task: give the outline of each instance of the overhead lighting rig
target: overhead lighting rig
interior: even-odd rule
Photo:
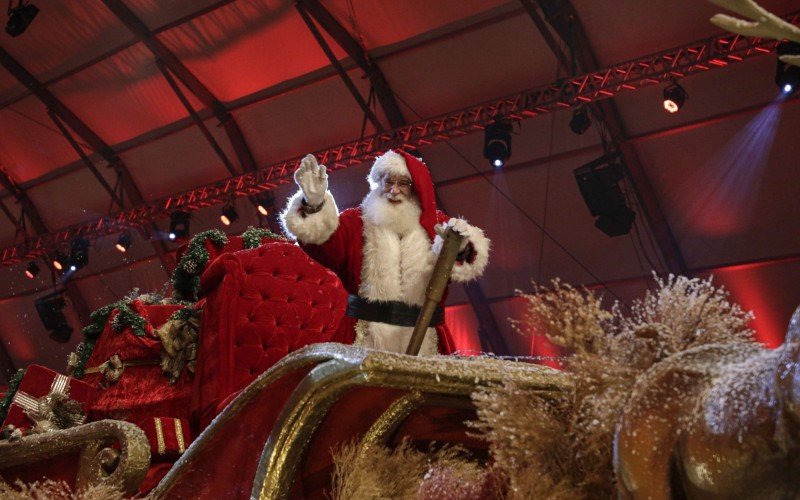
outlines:
[[[35,260],[28,263],[24,272],[25,276],[30,279],[34,279],[40,273],[40,269],[38,264]]]
[[[132,243],[132,236],[130,231],[125,231],[121,233],[115,246],[116,249],[122,253],[125,253],[131,247]]]
[[[40,10],[32,4],[19,0],[16,6],[12,8],[13,0],[9,0],[8,8],[7,12],[8,16],[6,27],[6,31],[11,37],[16,37],[24,33]]]
[[[68,323],[63,311],[66,306],[65,300],[63,297],[63,289],[39,298],[35,302],[35,307],[38,315],[44,327],[49,333],[50,338],[60,343],[64,343],[69,341],[73,329]]]
[[[511,155],[511,137],[512,125],[508,120],[502,119],[497,119],[486,127],[484,131],[484,157],[489,160],[494,168],[498,169],[503,167]]]
[[[635,213],[628,207],[626,198],[620,186],[620,182],[624,179],[625,175],[619,152],[605,155],[574,170],[574,174],[581,194],[592,216],[596,217],[595,226],[609,236],[613,237],[627,234],[630,230],[635,219]]]
[[[58,271],[62,271],[66,268],[68,264],[70,259],[68,254],[62,251],[57,251],[51,262],[54,269]]]
[[[666,111],[672,114],[677,113],[682,107],[685,101],[688,97],[688,94],[682,86],[673,80],[672,84],[666,87],[663,92],[663,106]]]
[[[223,206],[221,215],[220,219],[223,224],[227,226],[237,221],[239,217],[236,209],[232,203],[228,203]]]
[[[84,267],[88,264],[89,256],[89,240],[80,236],[73,239],[70,246],[69,265],[70,271],[74,272]]]
[[[800,66],[788,64],[780,60],[780,56],[791,55],[800,55],[800,44],[790,41],[782,41],[776,48],[776,52],[778,56],[775,81],[783,94],[788,95],[792,94],[800,85]]]
[[[576,108],[569,123],[570,130],[580,136],[588,130],[592,123],[588,108],[584,105]]]
[[[189,228],[190,220],[191,216],[189,212],[179,210],[174,212],[170,216],[170,224],[168,238],[173,241],[177,239],[187,239],[190,233]]]
[[[256,208],[259,214],[266,217],[269,213],[269,209],[274,206],[274,195],[271,191],[254,196],[254,201]]]

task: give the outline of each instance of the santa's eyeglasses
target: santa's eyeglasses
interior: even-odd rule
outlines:
[[[411,180],[404,178],[383,178],[379,181],[382,187],[387,192],[392,190],[395,186],[401,191],[406,193],[410,192],[412,188],[412,184]]]

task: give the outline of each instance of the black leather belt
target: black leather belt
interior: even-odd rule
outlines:
[[[420,306],[413,306],[397,301],[369,301],[358,296],[350,295],[346,312],[346,315],[355,318],[373,322],[378,322],[400,326],[406,326],[411,327],[415,326],[421,310]],[[444,324],[444,310],[441,306],[437,306],[432,318],[430,326],[438,326]]]

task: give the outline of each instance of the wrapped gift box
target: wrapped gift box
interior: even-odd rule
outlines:
[[[170,384],[168,379],[163,373],[160,365],[161,341],[154,334],[136,335],[129,326],[119,332],[114,330],[112,324],[117,313],[113,312],[97,340],[87,364],[83,381],[99,389],[99,397],[92,406],[89,420],[114,419],[136,423],[147,418],[166,416],[176,418],[188,418],[192,383],[187,369],[175,384]],[[145,331],[151,331],[163,325],[173,313],[181,309],[180,305],[145,305],[137,311],[146,321]],[[97,369],[107,362],[114,361],[114,357],[125,366],[116,380],[111,382]]]
[[[64,393],[71,399],[80,403],[83,415],[75,424],[85,423],[88,411],[98,395],[97,389],[79,380],[71,378],[39,365],[30,365],[26,370],[18,389],[14,396],[6,417],[2,424],[2,428],[11,425],[21,429],[30,429],[35,424],[25,412],[37,412],[39,400],[51,393]]]
[[[137,422],[137,425],[143,429],[150,443],[151,449],[151,461],[155,462],[166,461],[173,461],[180,457],[192,441],[192,437],[189,424],[186,419],[162,417],[150,417]]]

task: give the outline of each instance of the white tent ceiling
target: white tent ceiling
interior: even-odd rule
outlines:
[[[27,31],[17,38],[0,35],[0,47],[119,156],[146,202],[155,200],[231,176],[158,69],[153,53],[108,6],[122,3],[223,104],[237,124],[258,167],[359,138],[364,114],[289,0],[86,0],[34,0],[40,11]],[[800,113],[797,99],[776,100],[774,55],[766,54],[681,79],[690,97],[681,112],[670,116],[660,109],[662,85],[647,86],[612,98],[633,149],[690,274],[703,277],[713,274],[745,308],[755,310],[758,335],[771,346],[779,343],[792,309],[800,302],[800,186],[796,175]],[[596,229],[577,188],[572,170],[602,154],[601,138],[596,128],[579,137],[569,130],[570,109],[520,121],[507,169],[494,173],[483,158],[480,132],[420,148],[434,176],[443,208],[484,228],[495,244],[490,268],[480,283],[510,353],[530,354],[529,343],[513,331],[507,318],[520,314],[515,289],[530,290],[531,279],[547,281],[554,277],[596,288],[627,302],[647,289],[650,270],[665,271],[662,254],[638,207],[636,231],[611,239]],[[322,0],[322,5],[358,40],[384,75],[408,123],[557,81],[565,73],[520,1],[460,0],[381,2],[370,0]],[[49,232],[108,214],[111,199],[49,117],[46,105],[9,69],[0,69],[0,163],[10,179],[28,196]],[[622,0],[614,2],[571,0],[599,65],[605,67],[719,34],[707,19],[719,10],[704,1]],[[16,367],[38,362],[63,371],[65,356],[80,339],[78,314],[69,306],[66,317],[77,330],[69,344],[50,341],[36,314],[33,300],[52,291],[51,275],[44,270],[35,281],[23,278],[24,263],[0,269],[0,340]],[[89,266],[72,277],[75,288],[91,310],[120,298],[133,288],[158,291],[169,275],[151,246],[137,232],[133,248],[124,256],[113,250],[115,235],[93,240]],[[356,205],[366,191],[366,164],[333,172],[330,186],[340,206]],[[229,159],[238,164],[237,153],[213,112],[185,87],[181,87]],[[369,79],[327,33],[325,38],[365,99],[369,93]],[[477,323],[464,290],[453,287],[449,301],[463,328],[477,330]],[[218,227],[218,205],[193,213],[192,232]],[[252,206],[242,199],[236,201],[241,217],[229,233],[260,223]],[[111,186],[117,176],[82,137],[76,137]],[[761,5],[780,16],[798,9],[797,1],[764,0]],[[13,221],[0,219],[0,247],[17,243]],[[5,188],[0,199],[17,218],[21,207],[15,194]],[[291,190],[285,185],[276,191],[279,206]],[[380,106],[374,108],[383,124],[390,123]],[[368,121],[365,135],[376,132]]]

